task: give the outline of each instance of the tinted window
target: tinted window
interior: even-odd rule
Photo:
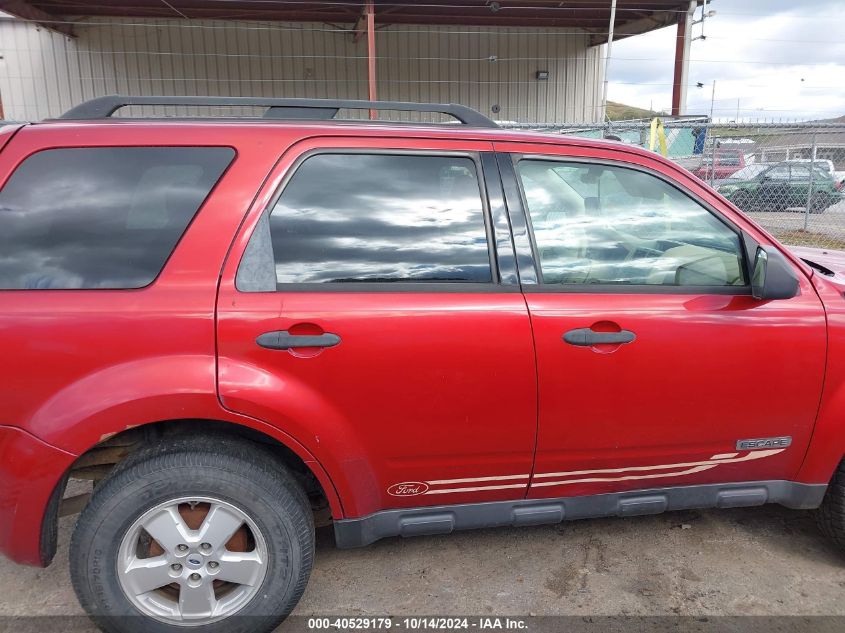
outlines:
[[[789,180],[790,176],[789,165],[780,165],[773,168],[767,171],[763,175],[767,178],[773,180]]]
[[[803,165],[799,164],[791,166],[791,180],[796,181],[809,181],[811,171],[809,165]],[[827,172],[816,166],[813,166],[812,175],[813,180],[828,180],[829,176]]]
[[[529,211],[544,284],[614,284],[692,286],[732,286],[746,284],[739,236],[701,205],[657,177],[635,170],[608,166],[523,159],[518,165]]]
[[[274,256],[276,282],[282,283],[403,282],[491,282],[492,278],[481,195],[474,161],[466,157],[402,155],[321,154],[306,159],[287,184],[269,219],[269,240],[263,240],[260,226],[248,249],[253,252],[261,242],[270,241]],[[253,289],[242,283],[243,276],[239,270],[239,289]],[[261,260],[248,252],[243,262]]]
[[[110,147],[45,150],[28,157],[14,172],[0,192],[0,289],[54,289],[139,288],[151,283],[158,274],[194,215],[235,154],[231,148]]]

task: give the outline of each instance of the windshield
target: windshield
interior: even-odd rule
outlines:
[[[754,164],[745,167],[734,173],[731,177],[731,179],[741,180],[745,180],[753,178],[768,168],[771,165],[765,164]]]

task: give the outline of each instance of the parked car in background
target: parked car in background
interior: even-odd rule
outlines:
[[[752,179],[773,165],[773,163],[755,163],[747,165],[727,178],[712,181],[712,186],[717,189],[724,185],[733,184]]]
[[[812,167],[807,163],[785,161],[770,166],[747,180],[732,180],[717,187],[718,191],[738,207],[745,211],[784,211],[790,208],[805,208],[809,204],[811,213],[821,213],[842,199],[841,184],[836,182],[826,170],[821,167]]]
[[[699,178],[706,181],[724,179],[729,177],[746,166],[744,153],[738,149],[725,149],[717,148],[714,154],[703,154],[699,165],[691,170],[694,175]]]
[[[656,153],[616,142],[503,130],[478,112],[452,105],[217,97],[105,97],[81,104],[56,121],[0,127],[0,446],[0,551],[16,562],[47,567],[57,551],[58,516],[81,511],[69,547],[71,581],[84,610],[107,633],[269,633],[291,612],[305,589],[314,560],[316,519],[332,522],[338,547],[364,547],[384,537],[442,534],[468,528],[553,524],[578,518],[656,514],[668,510],[777,504],[816,511],[819,527],[845,549],[845,279],[823,251],[794,255],[700,180]],[[267,107],[264,117],[152,120],[110,116],[125,106]],[[460,120],[460,126],[322,120],[348,109],[439,112]],[[70,479],[95,481],[91,495],[65,496]]]
[[[790,159],[786,162],[804,164],[812,164],[827,172],[834,180],[841,185],[845,185],[845,171],[836,170],[833,161],[828,159]]]

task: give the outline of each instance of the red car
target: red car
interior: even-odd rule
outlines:
[[[717,149],[711,154],[711,150],[693,159],[682,158],[677,161],[688,169],[697,177],[708,182],[718,180],[723,180],[731,177],[746,166],[745,156],[741,150],[733,149]]]
[[[82,508],[69,550],[73,584],[83,606],[105,631],[269,631],[295,607],[308,579],[314,553],[314,517],[330,514],[338,547],[363,546],[383,537],[443,533],[482,526],[543,524],[588,517],[641,515],[688,508],[779,505],[817,509],[821,529],[845,547],[845,280],[832,264],[803,262],[692,174],[653,153],[613,142],[503,131],[477,112],[456,106],[272,99],[106,97],[82,104],[56,121],[0,128],[0,333],[3,410],[0,431],[0,550],[19,563],[47,566],[56,553],[57,516]],[[124,105],[243,106],[268,109],[264,118],[139,120],[110,116]],[[442,112],[463,122],[453,126],[329,120],[341,108]],[[91,497],[64,498],[69,478],[95,481]]]

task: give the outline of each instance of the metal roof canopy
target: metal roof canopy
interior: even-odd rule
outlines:
[[[99,0],[95,3],[78,0],[0,0],[0,9],[22,18],[38,22],[44,26],[70,36],[74,36],[72,21],[87,17],[202,19],[310,22],[357,25],[367,3],[363,0],[304,1],[230,0]],[[374,0],[376,21],[379,25],[394,24],[470,26],[525,27],[556,29],[580,29],[593,33],[590,43],[595,46],[606,42],[610,16],[610,0],[442,0]],[[614,39],[620,39],[676,24],[686,13],[690,4],[689,0],[617,0]]]

